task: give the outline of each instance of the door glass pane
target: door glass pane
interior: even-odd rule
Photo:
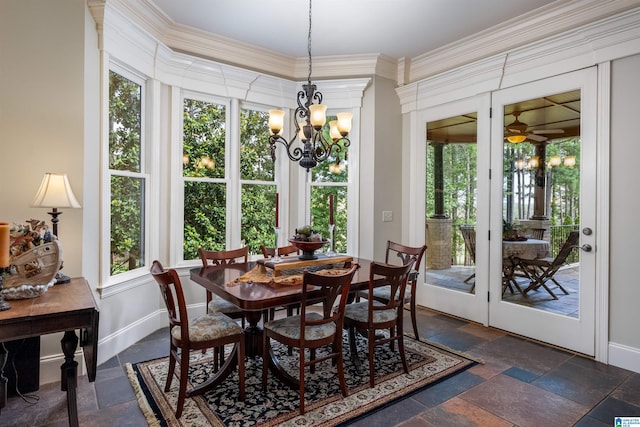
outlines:
[[[573,246],[577,245],[577,232],[580,219],[579,205],[580,185],[580,90],[567,92],[504,106],[503,182],[502,300],[568,316],[578,317],[579,287],[579,251]]]
[[[441,286],[463,292],[475,292],[475,238],[477,195],[477,113],[471,113],[427,123],[426,217],[426,242],[427,246],[426,259],[426,280],[429,285]]]

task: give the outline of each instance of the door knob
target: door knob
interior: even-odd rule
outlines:
[[[581,246],[580,249],[586,252],[591,252],[592,250],[592,246],[589,244],[585,244]]]
[[[584,227],[582,231],[584,235],[588,235],[586,236],[592,235],[593,232],[591,228],[587,227]]]

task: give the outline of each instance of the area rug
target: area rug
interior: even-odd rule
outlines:
[[[314,374],[307,372],[305,379],[306,392],[305,415],[299,415],[299,393],[283,384],[270,372],[266,391],[262,390],[261,383],[262,361],[260,357],[246,359],[246,398],[244,402],[238,400],[239,393],[237,371],[231,375],[218,387],[200,396],[186,399],[182,416],[178,421],[174,415],[178,392],[178,378],[174,378],[169,393],[163,392],[168,368],[168,357],[125,366],[141,408],[150,426],[336,426],[357,418],[473,366],[477,362],[429,343],[405,337],[405,350],[410,370],[408,374],[404,374],[397,349],[391,350],[389,345],[377,346],[375,352],[376,386],[370,389],[369,384],[366,338],[358,337],[358,353],[363,363],[362,372],[357,371],[348,354],[347,334],[344,333],[345,373],[349,396],[344,399],[340,391],[335,367],[328,361],[318,364]],[[191,385],[205,382],[211,372],[211,353],[194,352],[191,356],[192,363],[189,374]],[[285,347],[273,342],[274,349],[281,363],[292,376],[297,377],[298,355],[296,349],[291,356]]]

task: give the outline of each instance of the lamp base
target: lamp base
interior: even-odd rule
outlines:
[[[71,280],[71,278],[70,277],[65,275],[60,272],[58,272],[55,277],[56,279],[56,285],[61,284],[65,284],[70,282]]]

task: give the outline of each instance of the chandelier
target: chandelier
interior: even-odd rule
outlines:
[[[307,84],[303,84],[297,95],[297,106],[294,114],[295,134],[291,140],[287,141],[281,134],[284,124],[285,111],[275,109],[269,111],[269,122],[270,134],[269,141],[272,159],[275,163],[276,142],[279,142],[285,146],[289,160],[297,162],[308,171],[319,163],[328,159],[332,154],[336,156],[336,164],[339,163],[339,153],[349,148],[350,142],[347,136],[351,129],[352,114],[347,112],[337,113],[337,119],[329,122],[328,137],[325,133],[326,115],[327,106],[322,104],[323,94],[317,90],[316,85],[311,83],[312,64],[311,47],[312,5],[309,0],[309,9],[308,52],[309,63]],[[300,139],[300,144],[294,146],[296,139]]]

